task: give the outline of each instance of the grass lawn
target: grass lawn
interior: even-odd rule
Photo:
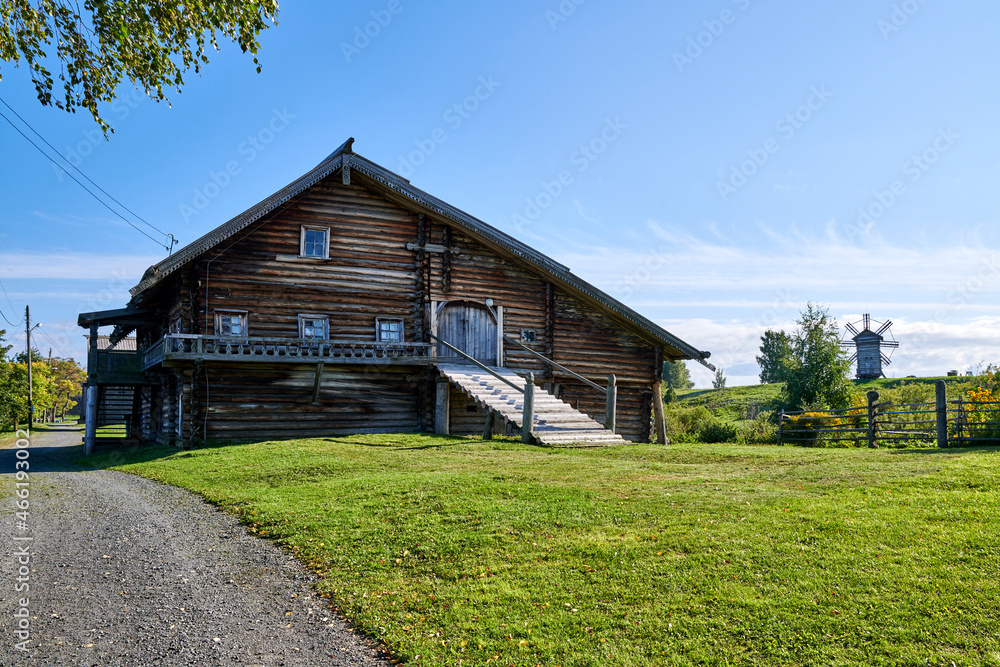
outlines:
[[[17,439],[16,431],[12,429],[6,430],[0,430],[0,448],[4,448],[13,444]]]
[[[99,438],[104,437],[112,438],[115,437],[126,438],[126,424],[115,424],[113,425],[109,425],[101,426],[96,429],[95,437]]]
[[[324,577],[321,587],[350,620],[394,650],[401,662],[426,665],[872,665],[1000,665],[1000,496],[997,479],[1000,449],[932,450],[816,449],[714,445],[642,446],[586,450],[546,449],[503,440],[491,442],[425,436],[363,436],[207,448],[188,452],[157,448],[91,458],[90,465],[111,466],[190,489],[242,517],[252,531],[285,545]]]

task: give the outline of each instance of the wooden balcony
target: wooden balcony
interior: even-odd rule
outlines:
[[[380,365],[389,364],[412,365],[428,364],[432,362],[432,346],[424,343],[390,343],[318,340],[287,338],[241,338],[171,334],[145,350],[142,367],[143,371],[155,365],[173,366],[198,361],[219,361],[273,363],[310,363],[371,364]]]
[[[147,384],[149,380],[143,375],[142,358],[140,352],[123,350],[99,350],[89,364],[88,373],[88,384],[95,385],[136,385]]]

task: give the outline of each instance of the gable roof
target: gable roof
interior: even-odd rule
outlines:
[[[554,282],[619,319],[629,323],[646,337],[677,351],[686,357],[715,370],[707,361],[711,352],[698,350],[604,292],[575,276],[567,267],[482,221],[411,185],[408,180],[353,152],[354,138],[350,138],[317,166],[292,183],[148,269],[138,284],[130,290],[134,303],[141,302],[143,294],[180,268],[252,224],[279,210],[281,206],[317,183],[339,171],[345,184],[350,182],[353,173],[359,174],[361,183],[394,202],[447,220],[478,240],[531,266]]]
[[[853,338],[854,341],[881,341],[885,339],[880,335],[874,332],[869,329],[865,329]]]

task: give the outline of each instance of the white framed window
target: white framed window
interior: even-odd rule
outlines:
[[[247,311],[223,310],[215,310],[215,335],[220,336],[228,336],[239,337],[247,335]]]
[[[376,342],[399,343],[404,342],[403,320],[390,318],[376,318]]]
[[[170,334],[178,334],[182,332],[181,318],[179,317],[169,323],[167,333]]]
[[[302,225],[300,235],[300,256],[305,257],[329,259],[329,227],[325,227]]]
[[[329,320],[328,316],[314,315],[299,315],[299,337],[303,339],[316,340],[327,340],[329,337]]]

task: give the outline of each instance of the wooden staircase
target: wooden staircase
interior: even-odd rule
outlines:
[[[617,434],[606,429],[603,425],[572,407],[536,385],[534,391],[534,415],[532,433],[536,440],[542,444],[554,446],[598,446],[631,444]],[[523,424],[523,393],[517,391],[487,372],[470,364],[452,363],[437,363],[439,372],[483,408],[493,410],[520,428]],[[501,367],[490,367],[493,371],[518,387],[524,388],[526,380],[509,369]]]

